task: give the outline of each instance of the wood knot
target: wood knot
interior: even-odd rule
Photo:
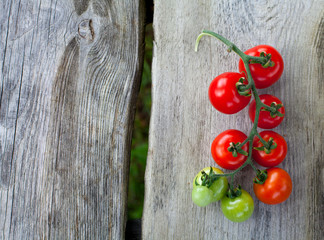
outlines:
[[[93,23],[91,19],[85,19],[81,21],[78,26],[78,34],[79,34],[81,38],[85,39],[86,41],[90,43],[91,42],[94,40],[95,35],[93,27]]]

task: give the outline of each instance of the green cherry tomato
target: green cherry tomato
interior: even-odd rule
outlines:
[[[201,207],[207,206],[209,204],[213,201],[213,194],[212,190],[211,190],[205,186],[201,186],[197,185],[199,186],[195,186],[192,191],[192,201],[197,205]]]
[[[209,188],[213,193],[213,198],[212,202],[215,202],[219,200],[226,194],[228,187],[228,181],[226,177],[220,177],[220,178],[213,182],[213,183]],[[193,184],[194,188],[196,186],[195,179],[200,186],[202,184],[202,180],[201,179],[202,173],[200,172],[204,171],[208,176],[210,172],[210,167],[206,167],[199,172],[194,179]],[[222,172],[220,169],[213,167],[212,166],[213,172],[213,173],[218,174],[223,174],[223,170]]]
[[[254,202],[252,198],[249,193],[248,194],[245,190],[241,189],[242,193],[241,195],[232,199],[227,196],[223,196],[225,197],[221,199],[221,209],[226,218],[234,222],[242,222],[248,219],[252,214],[254,210]]]

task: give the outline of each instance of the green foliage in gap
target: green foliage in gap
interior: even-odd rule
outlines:
[[[151,105],[151,67],[153,43],[153,35],[152,24],[146,25],[145,42],[145,51],[142,78],[140,90],[137,102],[133,133],[132,144],[130,168],[128,199],[128,219],[137,219],[142,217],[144,196],[144,177],[146,162],[148,147],[148,141],[149,125]]]

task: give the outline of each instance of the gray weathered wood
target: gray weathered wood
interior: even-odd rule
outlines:
[[[144,10],[142,1],[67,0],[41,0],[32,1],[23,0],[19,1],[1,1],[0,59],[1,63],[0,132],[0,239],[123,239],[127,217],[126,210],[130,143],[136,96],[139,88],[143,49],[143,28]]]
[[[322,147],[324,123],[323,119],[324,109],[323,33],[324,29],[323,18],[324,1],[320,0],[304,1],[242,1],[238,0],[222,1],[206,1],[165,0],[155,2],[154,28],[155,36],[152,71],[153,91],[152,96],[153,100],[149,142],[149,152],[145,178],[146,182],[142,232],[144,239],[319,239],[323,237],[324,192],[323,187],[324,180],[323,173],[324,168]],[[229,128],[240,129],[247,134],[251,127],[247,109],[234,115],[225,115],[216,111],[209,102],[207,93],[209,84],[213,78],[224,72],[238,71],[238,56],[233,53],[227,53],[226,46],[215,39],[206,37],[201,40],[198,53],[194,52],[195,39],[203,28],[220,33],[245,50],[259,44],[267,44],[275,46],[282,54],[285,62],[285,69],[282,77],[275,85],[259,92],[273,94],[281,99],[286,107],[286,117],[282,124],[274,130],[286,137],[289,149],[288,156],[280,166],[290,173],[294,185],[291,197],[284,203],[273,206],[263,204],[256,200],[252,188],[253,171],[249,167],[236,177],[236,183],[241,183],[243,187],[250,192],[255,201],[255,212],[248,221],[241,223],[233,223],[226,219],[221,212],[219,202],[203,208],[196,207],[191,200],[192,179],[199,170],[207,166],[216,166],[210,154],[210,146],[214,138],[221,132]]]

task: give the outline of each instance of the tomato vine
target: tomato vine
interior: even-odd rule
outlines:
[[[249,50],[244,53],[234,44],[222,36],[211,31],[204,30],[197,38],[195,46],[196,52],[200,41],[203,36],[209,36],[214,37],[224,43],[228,48],[228,52],[234,51],[240,58],[239,68],[246,71],[239,73],[225,73],[215,78],[210,87],[209,92],[209,97],[214,107],[221,112],[228,114],[236,113],[246,107],[250,100],[251,92],[254,97],[249,109],[249,113],[253,126],[248,136],[237,130],[227,130],[216,137],[212,145],[212,154],[215,161],[221,167],[234,171],[227,173],[214,172],[210,166],[209,174],[205,174],[206,167],[201,173],[204,182],[208,182],[208,188],[221,177],[230,177],[229,190],[222,200],[222,210],[225,216],[234,221],[243,221],[249,218],[253,211],[252,206],[246,216],[240,219],[235,217],[235,214],[230,212],[223,204],[234,204],[248,201],[249,205],[254,204],[247,195],[248,193],[239,187],[235,189],[233,184],[235,175],[249,164],[252,167],[256,174],[254,182],[256,196],[263,202],[273,204],[279,203],[288,198],[293,184],[289,185],[284,197],[279,200],[267,201],[265,198],[275,191],[275,187],[267,188],[269,184],[267,170],[260,171],[254,164],[252,157],[265,158],[260,160],[265,166],[273,166],[280,163],[286,155],[287,145],[283,146],[281,151],[275,150],[278,146],[277,141],[282,146],[286,142],[279,134],[270,131],[271,136],[276,138],[267,136],[267,142],[263,137],[265,133],[259,134],[257,127],[269,129],[278,126],[284,118],[284,108],[280,100],[273,96],[269,95],[259,95],[256,88],[264,88],[269,86],[276,82],[281,76],[283,69],[283,61],[280,55],[272,46],[262,45]],[[277,162],[273,160],[273,154],[280,153],[281,155]],[[233,95],[241,102],[240,105],[234,105]],[[279,168],[268,169],[270,173],[283,170]],[[267,195],[261,195],[259,189],[267,189]],[[194,184],[194,190],[197,186],[202,187],[197,181],[197,174]],[[254,82],[252,75],[257,77],[258,73],[262,76]],[[226,101],[229,101],[228,106],[233,106],[232,109],[227,110]],[[288,174],[289,179],[285,182],[291,183],[291,180]],[[222,162],[222,158],[226,159],[227,163]],[[245,74],[247,79],[239,76]],[[265,155],[272,153],[271,158]],[[264,154],[256,154],[262,150]],[[194,197],[199,200],[198,193]],[[247,138],[243,141],[242,135]],[[221,89],[216,89],[220,86],[224,87]],[[271,161],[271,163],[263,162],[261,161]],[[235,201],[235,198],[240,198],[240,200]],[[206,206],[206,200],[202,205]],[[245,197],[241,196],[243,191]],[[251,69],[249,65],[254,65]],[[235,137],[239,141],[234,141]],[[260,141],[255,141],[257,137]],[[249,199],[245,201],[241,199]],[[263,49],[267,51],[260,51]]]

